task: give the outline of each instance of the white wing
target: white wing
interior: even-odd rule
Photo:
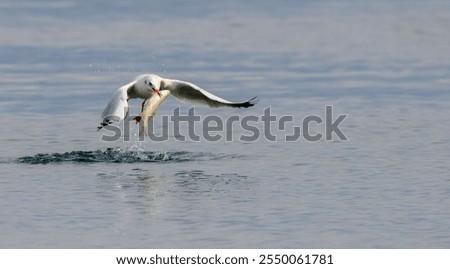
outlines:
[[[128,116],[129,109],[128,104],[128,91],[131,85],[125,85],[118,89],[114,94],[102,113],[100,126],[98,126],[98,130],[110,124],[114,121],[120,121],[124,119]]]
[[[239,108],[244,107],[246,108],[255,105],[257,101],[255,97],[247,101],[239,102],[231,102],[215,95],[207,91],[202,89],[196,85],[188,82],[176,80],[169,80],[170,90],[172,95],[179,99],[198,103],[205,104],[211,107],[235,107]]]

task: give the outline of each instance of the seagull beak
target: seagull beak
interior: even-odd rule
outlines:
[[[158,89],[153,89],[153,93],[157,93],[160,97],[161,95],[160,90]]]

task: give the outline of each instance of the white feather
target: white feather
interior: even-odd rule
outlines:
[[[129,109],[128,104],[128,94],[127,92],[130,86],[131,85],[125,85],[117,90],[114,94],[105,108],[101,116],[101,125],[99,129],[115,121],[120,121],[124,119],[128,116]]]
[[[168,85],[170,91],[173,96],[179,99],[192,102],[198,103],[205,104],[211,107],[248,107],[253,106],[256,102],[255,98],[242,102],[232,102],[219,97],[203,89],[192,83],[183,81],[177,80],[164,79]]]

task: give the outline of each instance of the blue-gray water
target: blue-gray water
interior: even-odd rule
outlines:
[[[224,3],[197,0],[193,3],[136,1],[1,1],[0,6],[0,144],[0,248],[13,248],[450,248],[450,31],[450,6],[448,1],[307,1]],[[136,126],[132,127],[131,141],[103,142],[100,138],[106,132],[96,131],[100,114],[114,90],[146,71],[193,82],[227,99],[242,100],[257,95],[261,100],[257,106],[245,110],[213,109],[195,106],[200,115],[216,114],[225,119],[232,115],[261,115],[268,106],[276,116],[293,115],[297,127],[307,115],[325,116],[325,105],[332,105],[334,116],[349,114],[340,126],[348,141],[331,140],[284,142],[282,134],[293,134],[291,129],[277,133],[277,143],[260,138],[254,142],[242,142],[237,138],[246,131],[235,127],[232,142],[181,142],[172,136],[165,142],[136,142]],[[171,97],[160,109],[156,118],[172,114],[177,105],[184,114],[190,106]],[[138,112],[140,101],[132,101],[132,113]],[[323,131],[323,124],[315,126],[314,133]]]

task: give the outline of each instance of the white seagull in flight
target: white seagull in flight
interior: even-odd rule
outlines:
[[[247,101],[239,102],[231,102],[221,98],[189,82],[164,78],[154,74],[142,74],[137,77],[131,82],[119,88],[114,94],[102,113],[100,126],[97,126],[99,130],[115,121],[119,121],[123,120],[127,117],[129,112],[128,103],[128,99],[143,98],[141,114],[133,119],[140,123],[142,118],[144,125],[141,124],[139,134],[147,133],[147,127],[148,121],[156,112],[162,102],[170,95],[182,100],[198,103],[205,104],[211,107],[220,107],[247,108],[256,104],[258,100],[255,97]]]

